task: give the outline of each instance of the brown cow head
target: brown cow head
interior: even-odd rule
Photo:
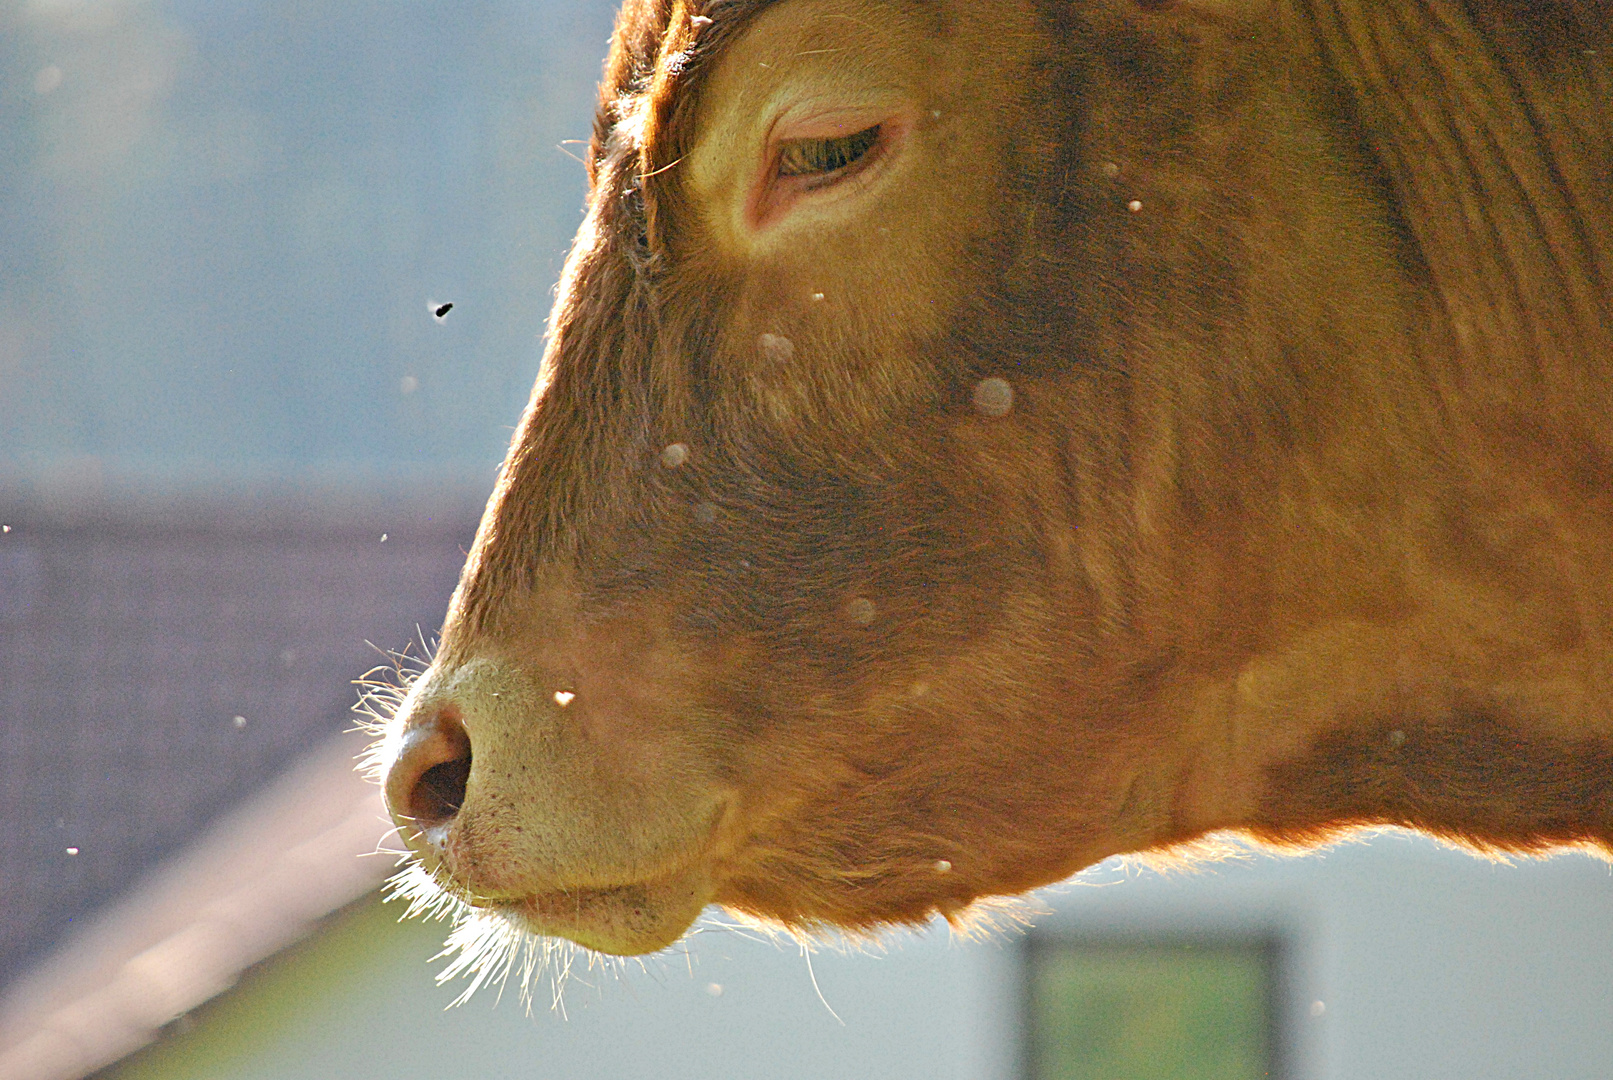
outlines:
[[[427,826],[418,845],[445,885],[545,932],[615,953],[667,946],[713,900],[796,924],[915,920],[1067,871],[1113,840],[1046,845],[1047,814],[1097,837],[1124,793],[1123,749],[1099,735],[1071,746],[1045,723],[1061,694],[1049,659],[1082,648],[1092,600],[1072,576],[1059,432],[1023,379],[1076,347],[1073,326],[1044,324],[1025,247],[1037,162],[1066,120],[1038,108],[1035,20],[1018,6],[793,0],[778,5],[718,4],[707,24],[687,4],[631,6],[621,20],[592,152],[592,205],[565,273],[543,372],[473,551],[436,657],[393,730],[403,752],[387,782],[394,812]],[[429,769],[456,776],[441,795]],[[1062,763],[1040,777],[1027,760]]]
[[[1340,511],[1351,549],[1321,551],[1294,531],[1309,493],[1325,488],[1365,506],[1405,462],[1387,452],[1408,420],[1391,405],[1415,297],[1390,200],[1336,86],[1262,4],[931,0],[631,0],[618,25],[590,157],[592,202],[561,283],[542,371],[468,561],[435,657],[390,725],[382,752],[391,809],[438,887],[521,928],[624,954],[665,947],[711,902],[799,927],[914,922],[1058,879],[1097,859],[1248,821],[1254,777],[1204,690],[1306,618],[1394,605],[1393,584],[1364,571],[1378,537]]]

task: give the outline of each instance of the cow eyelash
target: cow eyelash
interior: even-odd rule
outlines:
[[[850,135],[833,138],[791,140],[782,144],[777,174],[781,177],[828,175],[849,167],[865,157],[877,142],[881,129],[879,124]]]

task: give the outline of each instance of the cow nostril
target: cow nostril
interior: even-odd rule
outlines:
[[[465,757],[431,766],[420,778],[410,795],[411,816],[423,825],[438,824],[456,815],[463,804],[471,762],[468,753]]]
[[[445,825],[455,817],[464,804],[472,762],[471,741],[453,708],[445,708],[426,718],[411,720],[405,727],[400,750],[385,780],[386,800],[396,818],[422,833]]]

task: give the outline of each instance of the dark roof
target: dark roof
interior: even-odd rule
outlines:
[[[370,646],[400,650],[438,627],[473,531],[479,492],[439,498],[323,495],[182,499],[129,498],[67,504],[0,494],[0,615],[0,946],[0,991],[67,938],[85,919],[199,836],[210,824],[353,723],[354,679],[385,659]]]
[[[80,1080],[158,1038],[167,1026],[235,983],[246,970],[315,931],[327,917],[372,892],[397,861],[382,848],[396,849],[378,787],[352,769],[353,757],[366,739],[352,732],[329,741],[222,818],[111,904],[78,923],[66,942],[0,993],[0,1076],[8,1080]]]

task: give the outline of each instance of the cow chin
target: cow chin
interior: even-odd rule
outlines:
[[[531,896],[515,901],[503,901],[490,905],[526,932],[547,937],[562,937],[598,952],[622,955],[644,954],[665,948],[677,941],[711,900],[712,890],[708,876],[696,871],[650,882],[606,888],[579,888]]]

